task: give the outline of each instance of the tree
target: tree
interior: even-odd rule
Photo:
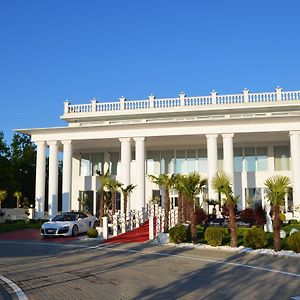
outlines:
[[[130,184],[125,187],[122,187],[121,185],[121,189],[123,197],[124,204],[122,205],[124,205],[123,210],[126,217],[127,211],[127,207],[128,197],[132,192],[136,186],[137,185]]]
[[[7,191],[5,190],[0,190],[0,210],[2,206],[1,205],[2,202],[6,199],[7,195]]]
[[[110,179],[109,170],[105,171],[107,172],[103,174],[98,170],[95,172],[96,174],[100,184],[99,193],[99,220],[101,225],[102,223],[102,219],[104,215],[104,204],[105,190]]]
[[[177,190],[178,194],[178,224],[182,224],[182,222],[186,222],[186,204],[184,200],[184,187],[185,177],[181,174],[176,174],[174,180],[174,188]]]
[[[16,207],[19,208],[20,206],[20,200],[22,196],[22,192],[18,191],[15,191],[13,195],[16,199],[17,200],[16,203]]]
[[[268,178],[264,183],[268,189],[267,193],[267,197],[274,211],[273,223],[273,227],[274,251],[281,251],[280,226],[280,206],[284,204],[284,199],[289,189],[291,184],[291,180],[286,176],[277,175]]]
[[[214,177],[212,180],[212,186],[215,191],[219,193],[219,195],[224,196],[225,198],[225,206],[228,210],[229,214],[229,220],[228,218],[231,238],[231,247],[237,247],[237,242],[236,221],[236,217],[235,210],[236,202],[237,198],[234,197],[231,185],[231,180],[229,176],[223,172],[218,172]]]
[[[196,200],[197,196],[202,192],[204,188],[207,184],[207,180],[206,178],[202,178],[200,174],[195,172],[188,174],[185,178],[183,182],[183,192],[189,208],[190,219],[191,225],[191,231],[192,241],[195,243],[197,239],[196,222],[196,216],[195,212]]]
[[[111,193],[112,210],[112,214],[113,216],[116,212],[116,195],[117,191],[121,188],[122,185],[123,184],[118,181],[114,179],[110,179],[107,184],[107,186],[109,190]]]
[[[167,174],[160,174],[158,177],[153,175],[148,175],[149,179],[156,184],[163,190],[164,210],[165,214],[164,223],[164,232],[168,232],[169,222],[169,221],[170,199],[169,194],[170,189],[174,186],[175,179],[175,175],[173,173],[171,176]]]

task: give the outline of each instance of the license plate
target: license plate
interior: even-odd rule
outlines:
[[[49,228],[48,233],[54,233],[55,231],[51,229],[50,230]]]

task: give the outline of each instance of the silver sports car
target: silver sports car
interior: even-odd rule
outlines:
[[[49,221],[44,223],[41,228],[41,234],[43,237],[58,236],[76,236],[80,233],[86,232],[89,228],[98,226],[98,219],[93,216],[89,216],[81,212],[65,212],[56,216]]]

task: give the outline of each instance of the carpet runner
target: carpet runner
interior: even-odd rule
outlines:
[[[140,226],[140,227],[119,235],[108,239],[103,243],[141,243],[145,242],[149,240],[149,222],[147,219],[147,221]]]

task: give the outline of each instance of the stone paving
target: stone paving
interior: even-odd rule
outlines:
[[[24,292],[29,299],[135,299],[283,299],[289,299],[293,296],[300,295],[300,266],[298,258],[269,257],[261,255],[235,254],[217,250],[206,250],[178,248],[171,246],[162,246],[154,243],[132,244],[101,245],[97,242],[79,240],[71,244],[55,244],[31,243],[10,244],[0,240],[1,255],[0,268],[0,274],[15,282]],[[3,299],[16,299],[15,295],[7,285],[1,283],[0,291],[5,291],[11,295],[2,293]],[[279,272],[290,272],[285,274]]]

